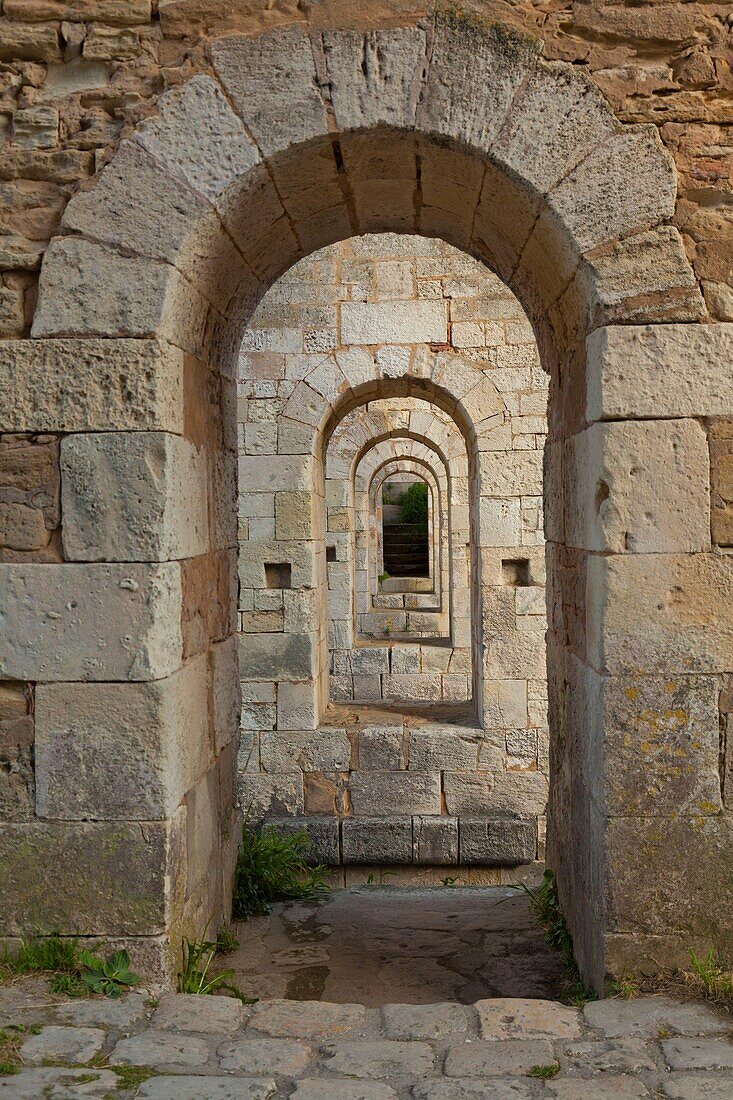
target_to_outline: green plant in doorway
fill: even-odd
[[[423,482],[419,481],[412,484],[402,495],[399,502],[401,511],[401,523],[427,527],[428,507],[428,486]]]
[[[245,820],[242,830],[242,840],[237,859],[233,897],[233,914],[235,919],[246,920],[258,914],[269,912],[273,903],[286,900],[315,898],[329,889],[327,881],[328,869],[321,865],[309,865],[306,856],[310,841],[305,829],[285,835],[271,827],[252,828]]]
[[[258,999],[248,998],[232,980],[235,971],[229,969],[213,974],[209,974],[213,960],[219,950],[217,941],[191,940],[183,938],[183,965],[178,977],[178,992],[197,995],[211,995],[227,992],[231,993],[244,1004],[253,1004]]]
[[[540,885],[534,889],[522,884],[522,888],[529,898],[531,910],[544,930],[544,941],[562,954],[566,977],[562,999],[567,1003],[579,1007],[591,1000],[597,999],[597,993],[582,982],[574,955],[572,938],[560,905],[555,876],[552,870],[546,869]]]

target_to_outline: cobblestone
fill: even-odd
[[[579,1010],[545,999],[497,998],[464,1005],[456,1003],[364,1005],[280,999],[264,1000],[248,1008],[229,998],[165,994],[157,1005],[140,991],[113,1001],[97,998],[80,1001],[49,995],[36,978],[0,988],[0,1018],[41,1029],[27,1037],[20,1052],[24,1063],[16,1074],[0,1078],[0,1100],[75,1099],[103,1100],[119,1093],[126,1100],[341,1100],[590,1100],[729,1100],[733,1095],[733,1049],[728,1018],[703,1005],[658,998],[601,1001]],[[117,1067],[146,1067],[151,1075],[144,1082],[127,1087]],[[538,1068],[555,1066],[555,1076],[542,1080]],[[87,1064],[98,1057],[105,1059],[103,1068]],[[64,1066],[37,1064],[45,1061],[63,1061]]]

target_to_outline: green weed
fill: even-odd
[[[132,1090],[137,1088],[141,1084],[152,1077],[159,1076],[159,1072],[148,1067],[140,1066],[114,1065],[108,1067],[118,1076],[117,1090]]]
[[[548,1080],[554,1078],[559,1073],[561,1068],[559,1062],[555,1062],[550,1064],[532,1066],[527,1072],[527,1076],[544,1080]]]
[[[579,1007],[591,1000],[598,999],[595,991],[585,986],[580,977],[574,955],[572,938],[560,905],[555,877],[552,870],[548,869],[544,873],[540,886],[534,889],[522,884],[522,888],[529,898],[531,910],[544,930],[544,939],[547,944],[561,953],[566,974],[566,979],[562,999],[568,1004]]]
[[[251,829],[245,821],[242,831],[242,843],[238,853],[233,898],[233,911],[235,919],[246,920],[255,915],[269,912],[273,903],[286,900],[312,898],[327,890],[327,868],[321,865],[309,866],[304,856],[310,841],[304,829],[292,834],[282,834],[270,827]]]
[[[412,524],[426,527],[428,514],[428,485],[423,482],[415,482],[402,494],[399,501],[401,512],[401,520],[403,524]]]
[[[0,1031],[0,1077],[13,1075],[18,1073],[23,1063],[20,1053],[20,1049],[24,1041],[29,1034],[38,1034],[41,1026],[35,1025],[9,1025]]]
[[[139,983],[140,977],[130,969],[130,956],[126,950],[119,950],[112,953],[106,959],[87,950],[83,950],[79,956],[82,982],[88,987],[89,991],[115,998]]]
[[[219,929],[217,936],[217,953],[221,955],[229,955],[235,953],[238,949],[240,945],[239,939],[227,928],[223,926]]]
[[[197,995],[218,994],[226,991],[231,993],[245,1004],[255,1003],[255,999],[247,998],[231,980],[234,972],[230,969],[209,976],[209,970],[219,948],[215,941],[199,940],[193,941],[183,938],[183,967],[178,976],[178,992]]]
[[[78,970],[79,958],[78,939],[73,937],[61,937],[57,931],[47,936],[34,935],[23,939],[15,954],[5,947],[0,955],[0,982],[5,979],[25,974],[40,973],[74,973]]]

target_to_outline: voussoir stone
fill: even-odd
[[[277,1083],[271,1078],[227,1078],[210,1075],[192,1076],[177,1074],[171,1077],[165,1076],[151,1078],[142,1084],[137,1095],[142,1100],[267,1100],[277,1094]]]
[[[461,1005],[450,1003],[422,1004],[395,1004],[385,1005],[382,1010],[384,1035],[391,1039],[436,1039],[452,1033],[465,1033],[468,1029],[467,1009]]]
[[[384,124],[412,128],[421,88],[427,50],[426,32],[419,27],[397,27],[363,33],[356,31],[326,31],[323,35],[323,44],[331,82],[331,98],[337,123],[341,130]]]
[[[211,1033],[217,1035],[237,1031],[242,1025],[245,1019],[245,1007],[237,998],[218,996],[199,997],[194,1001],[191,995],[181,994],[166,994],[161,1000],[152,1020],[152,1027],[173,1031]]]
[[[553,1047],[548,1041],[537,1039],[533,1040],[480,1040],[450,1047],[445,1064],[445,1074],[450,1077],[499,1077],[510,1074],[526,1074],[534,1065],[549,1065],[555,1061]]]
[[[387,1040],[373,1040],[358,1042],[344,1042],[326,1045],[322,1048],[324,1053],[323,1064],[329,1071],[339,1073],[352,1078],[388,1078],[401,1075],[421,1076],[431,1074],[434,1068],[434,1052],[426,1042],[402,1042]]]
[[[314,1040],[336,1037],[345,1034],[364,1024],[366,1017],[365,1006],[357,1004],[336,1004],[312,1001],[269,1000],[258,1003],[253,1007],[249,1022],[249,1031],[255,1029],[274,1037],[291,1037]]]
[[[222,1043],[218,1048],[219,1064],[223,1070],[248,1074],[269,1074],[297,1076],[304,1070],[311,1060],[311,1049],[305,1043],[290,1039],[264,1037],[249,1037]]]
[[[61,1060],[85,1064],[101,1052],[105,1039],[105,1032],[98,1028],[51,1025],[42,1028],[36,1035],[32,1035],[22,1044],[22,1055],[24,1060],[37,1063],[46,1060]]]
[[[581,1034],[581,1016],[579,1010],[569,1008],[554,1001],[506,998],[477,1001],[476,1008],[479,1015],[481,1035],[486,1040],[575,1038]]]
[[[607,1038],[626,1037],[657,1038],[662,1031],[689,1036],[716,1035],[726,1034],[730,1029],[730,1024],[705,1005],[675,1001],[665,997],[646,997],[629,999],[612,998],[588,1003],[582,1011],[587,1023],[601,1031]]]
[[[3,402],[0,408],[0,432],[63,432],[129,430],[157,430],[179,433],[183,432],[183,370],[182,353],[171,345],[153,339],[59,339],[0,341],[0,390],[12,395],[12,400]]]
[[[203,1038],[189,1034],[179,1035],[149,1030],[140,1034],[124,1039],[117,1043],[109,1058],[110,1064],[146,1066],[163,1071],[206,1066],[210,1059],[209,1043]]]
[[[0,613],[0,671],[4,677],[31,681],[146,680],[167,676],[180,666],[182,651],[181,616],[182,597],[180,568],[177,562],[157,564],[0,564],[0,590],[6,595]]]

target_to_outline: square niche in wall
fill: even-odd
[[[531,585],[529,559],[510,559],[508,560],[502,560],[502,581],[506,586],[522,587]]]
[[[265,563],[264,567],[265,573],[265,585],[267,589],[289,589],[293,586],[291,578],[292,568],[290,563]]]

